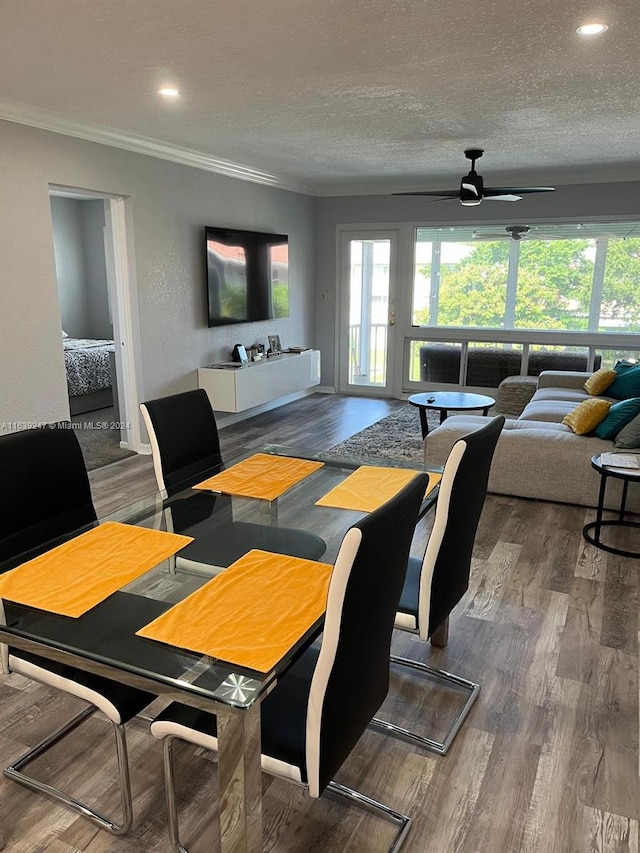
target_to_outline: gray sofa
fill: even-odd
[[[506,421],[495,452],[488,489],[495,493],[595,507],[597,504],[601,476],[591,467],[591,456],[616,450],[614,442],[595,437],[576,435],[560,421],[588,396],[583,387],[589,373],[566,371],[543,371],[538,378],[538,389],[520,416]],[[450,417],[425,438],[425,461],[431,465],[443,465],[455,441],[464,434],[482,425],[484,417],[475,415],[459,415]],[[606,507],[618,508],[621,494],[621,481],[610,480],[607,487]],[[629,486],[626,508],[640,513],[640,484]]]

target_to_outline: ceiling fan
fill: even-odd
[[[502,239],[510,239],[514,241],[520,241],[530,239],[548,240],[565,239],[567,238],[563,235],[544,234],[536,232],[531,232],[530,226],[526,225],[513,225],[505,227],[503,232],[490,233],[486,232],[482,233],[474,233],[473,236],[474,241],[494,241]]]
[[[404,195],[437,196],[441,200],[458,199],[463,206],[477,206],[484,200],[499,201],[515,201],[520,200],[522,194],[555,191],[554,187],[484,187],[482,176],[475,171],[475,163],[484,153],[483,149],[467,149],[464,153],[466,158],[471,161],[471,168],[468,174],[461,179],[460,189],[437,191],[425,191],[394,193],[394,195]]]

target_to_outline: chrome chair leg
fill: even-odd
[[[396,835],[389,849],[389,853],[397,853],[405,843],[413,818],[396,811],[385,805],[359,792],[342,785],[332,780],[327,786],[327,790],[352,802],[375,812],[398,827]]]
[[[468,715],[480,692],[480,685],[449,672],[435,668],[417,661],[391,655],[390,661],[399,665],[418,670],[455,686],[465,688],[469,693],[466,703],[460,712],[453,721],[441,742],[432,738],[420,735],[390,722],[375,717],[371,722],[370,727],[376,730],[392,734],[442,755],[446,755],[453,741]]]
[[[328,791],[374,811],[399,827],[397,834],[389,849],[389,853],[398,853],[403,845],[413,820],[409,816],[402,814],[358,792],[332,781],[327,787]],[[163,754],[164,758],[165,788],[168,822],[168,828],[172,849],[176,853],[187,853],[187,849],[180,843],[176,796],[173,741],[181,738],[166,736],[164,740]]]
[[[173,743],[176,738],[172,737],[165,737],[163,742],[164,744],[163,752],[165,783],[165,791],[168,821],[168,830],[173,850],[177,853],[187,853],[186,848],[181,844],[179,836],[179,828],[175,784],[175,776],[173,754]]]
[[[22,768],[43,754],[76,728],[98,709],[90,705],[10,765],[3,772],[6,777],[37,793],[50,797],[71,810],[83,816],[98,826],[114,835],[122,835],[129,831],[133,822],[133,812],[127,754],[126,735],[124,726],[112,722],[115,736],[121,796],[122,822],[118,824],[58,788],[42,782],[22,772]]]

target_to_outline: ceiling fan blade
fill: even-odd
[[[484,196],[486,197],[516,194],[523,194],[555,191],[555,188],[549,187],[490,187],[484,189]]]
[[[497,234],[487,234],[477,235],[473,237],[473,242],[488,241],[494,242],[507,240],[512,238],[505,234],[495,233]]]
[[[392,194],[392,195],[401,196],[439,196],[445,198],[459,198],[459,189],[453,190],[433,191],[398,192]]]
[[[500,195],[492,195],[486,196],[485,194],[484,200],[489,201],[501,201],[512,202],[516,201],[521,200],[521,196],[513,194],[504,194]]]

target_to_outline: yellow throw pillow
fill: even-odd
[[[617,374],[615,370],[607,368],[601,368],[588,378],[584,384],[584,389],[591,395],[598,395],[604,392],[613,382],[617,378]]]
[[[574,410],[564,417],[562,423],[570,427],[575,434],[582,435],[589,433],[606,417],[612,404],[608,401],[596,398],[584,400]]]

